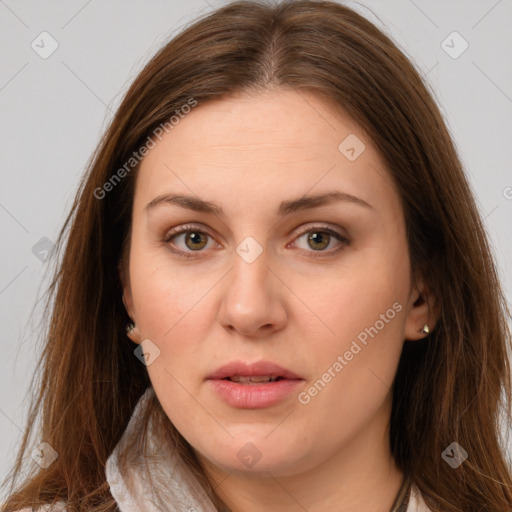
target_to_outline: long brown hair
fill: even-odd
[[[247,90],[259,91],[271,86],[315,93],[347,111],[369,135],[381,153],[400,193],[407,226],[408,245],[414,276],[422,276],[439,304],[440,317],[436,327],[424,342],[405,342],[393,390],[390,445],[398,466],[412,478],[432,510],[467,512],[502,512],[512,508],[512,480],[500,433],[500,419],[511,425],[510,333],[507,323],[509,315],[482,222],[453,144],[435,101],[412,64],[388,37],[355,11],[334,2],[302,0],[271,5],[249,1],[235,2],[208,14],[170,41],[155,55],[132,84],[91,161],[58,241],[63,253],[49,291],[52,308],[39,367],[40,382],[30,410],[26,432],[13,471],[7,510],[64,499],[72,511],[114,511],[116,507],[105,478],[105,462],[123,433],[137,400],[150,384],[146,369],[133,354],[135,346],[124,334],[128,318],[123,305],[118,266],[128,249],[136,167],[106,189],[105,185],[160,124],[167,122],[192,97],[199,105]],[[41,414],[42,436],[60,455],[46,470],[36,466],[15,486],[37,415]],[[219,503],[190,447],[166,417],[156,399],[150,407],[216,503]],[[467,460],[455,470],[443,460],[442,452],[455,441],[469,454]]]

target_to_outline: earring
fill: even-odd
[[[126,332],[127,334],[131,334],[134,330],[135,328],[135,324],[132,322],[131,322],[126,325]]]
[[[431,331],[430,330],[427,323],[422,327],[424,328],[419,329],[418,332],[423,334],[427,334]]]

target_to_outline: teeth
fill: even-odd
[[[245,384],[264,383],[269,382],[275,382],[279,378],[276,376],[240,376],[236,375],[238,376],[233,376],[228,379],[232,381],[240,383]]]

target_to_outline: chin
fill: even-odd
[[[293,474],[300,470],[306,470],[305,464],[306,454],[298,451],[292,447],[288,435],[288,441],[283,439],[278,442],[258,437],[245,436],[241,442],[241,437],[232,439],[223,445],[220,443],[197,450],[202,458],[208,459],[209,463],[226,471],[231,472],[258,474],[268,472],[275,476],[285,476]]]

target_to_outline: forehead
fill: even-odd
[[[241,203],[252,198],[266,200],[275,195],[295,197],[306,193],[342,186],[345,192],[379,201],[397,199],[390,176],[372,142],[354,120],[340,108],[336,109],[323,99],[310,93],[278,89],[256,94],[235,96],[198,105],[182,118],[156,145],[143,160],[137,176],[136,202],[149,201],[161,193],[174,191],[200,196],[205,199],[222,197],[226,200]]]
[[[211,101],[197,106],[188,114],[184,116],[165,139],[179,152],[179,143],[194,140],[197,150],[204,152],[210,149],[217,152],[243,154],[247,159],[252,154],[256,155],[282,148],[287,150],[286,161],[290,161],[290,150],[296,150],[298,156],[307,152],[313,157],[319,152],[337,153],[341,135],[357,134],[362,139],[366,139],[357,124],[340,108],[334,113],[332,104],[310,93],[284,89],[275,89],[258,93],[240,94],[217,101]]]

